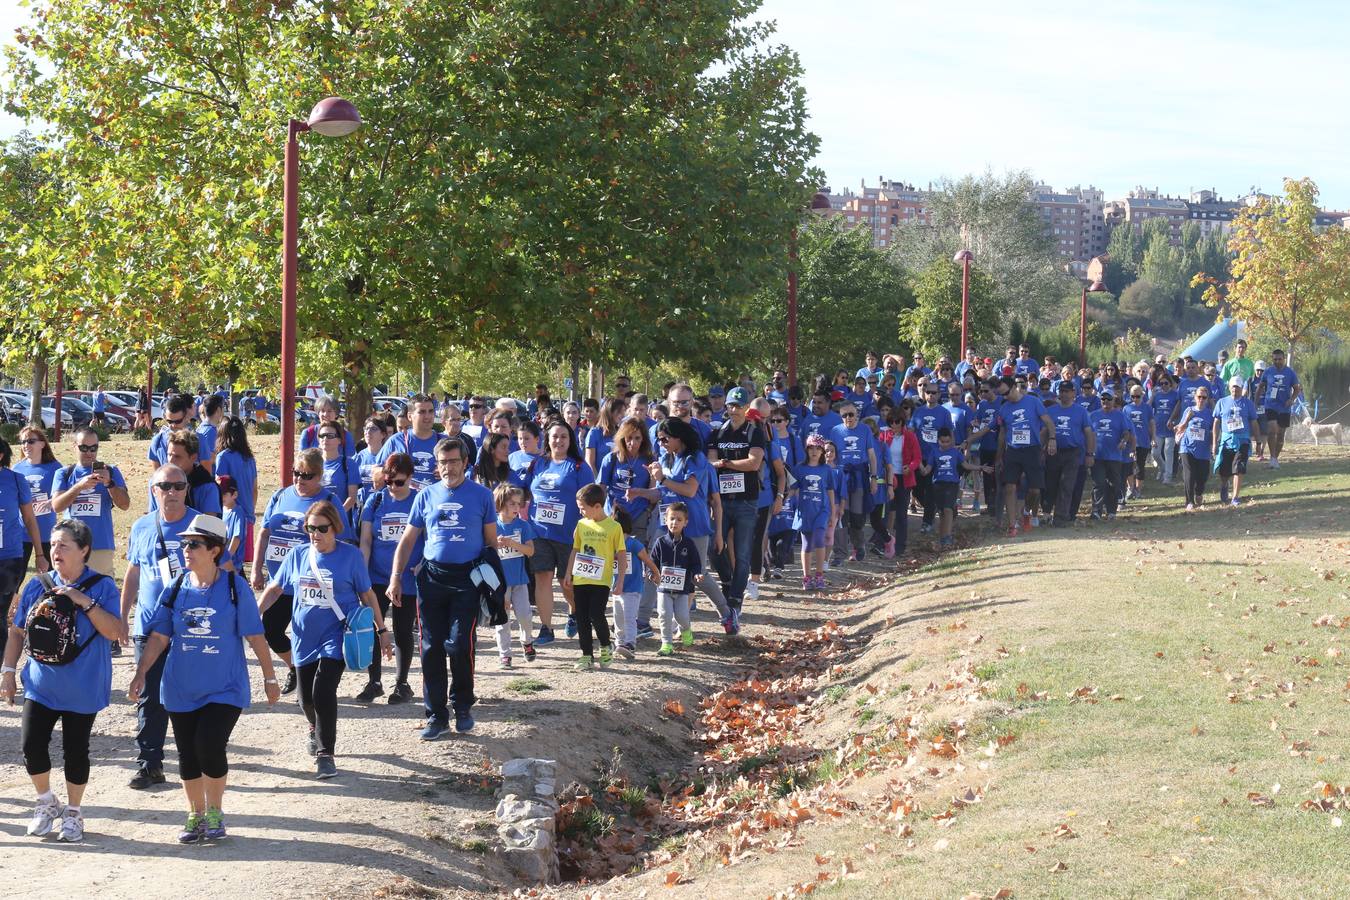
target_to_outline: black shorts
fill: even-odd
[[[1139,447],[1137,446],[1135,450],[1134,467],[1133,476],[1141,479],[1145,477],[1145,472],[1146,464],[1151,452],[1151,447]]]
[[[935,505],[938,510],[955,510],[958,504],[960,487],[959,482],[934,482],[932,488]]]
[[[530,560],[530,572],[535,573],[553,571],[560,582],[568,573],[568,566],[572,549],[572,545],[537,536],[534,540],[534,553]]]
[[[25,560],[21,557],[0,560],[0,601],[7,601],[18,592],[18,588],[22,585],[27,568]],[[8,628],[8,623],[0,623],[0,627]]]
[[[1015,486],[1025,474],[1027,490],[1039,490],[1045,487],[1044,466],[1041,456],[1041,446],[1032,447],[1007,447],[1004,452],[1002,484]]]
[[[1289,429],[1291,422],[1291,417],[1289,412],[1278,412],[1271,410],[1266,410],[1265,417],[1268,422],[1276,422],[1281,429]]]
[[[1224,478],[1228,478],[1235,474],[1241,475],[1246,474],[1251,443],[1243,442],[1238,449],[1223,448],[1220,452],[1219,474]]]

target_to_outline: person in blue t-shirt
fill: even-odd
[[[384,484],[376,484],[376,479],[381,471],[381,466],[378,459],[383,448],[393,431],[386,433],[384,416],[369,416],[365,422],[363,433],[366,446],[356,452],[354,459],[360,483],[358,491],[358,509],[363,509],[370,495]]]
[[[336,505],[323,499],[307,509],[303,526],[310,542],[289,552],[258,603],[264,616],[270,606],[287,597],[293,598],[292,627],[294,638],[294,658],[302,709],[310,727],[310,750],[316,757],[316,777],[323,780],[338,774],[334,759],[337,724],[337,691],[345,666],[343,651],[344,622],[363,604],[372,610],[379,652],[392,659],[392,642],[373,590],[365,560],[355,545],[338,540],[346,518]]]
[[[950,412],[942,404],[941,388],[931,380],[924,388],[925,405],[916,408],[911,416],[910,425],[918,437],[924,463],[928,464],[939,448],[939,431],[944,428],[952,430],[953,424]],[[928,533],[934,530],[938,509],[932,486],[931,465],[924,465],[917,474],[915,493],[923,507],[922,533]]]
[[[1291,410],[1303,391],[1297,375],[1292,368],[1285,365],[1286,356],[1283,350],[1277,349],[1272,352],[1270,366],[1260,375],[1262,405],[1265,409],[1267,442],[1269,449],[1268,466],[1273,469],[1279,468],[1279,458],[1283,448],[1285,431],[1290,427]]]
[[[1244,396],[1245,380],[1239,375],[1233,375],[1229,383],[1229,395],[1222,398],[1214,405],[1214,419],[1215,441],[1218,457],[1215,461],[1215,468],[1221,478],[1220,503],[1231,502],[1232,506],[1241,506],[1240,492],[1243,478],[1246,472],[1253,436],[1261,434],[1261,421],[1251,400]]]
[[[1135,442],[1134,432],[1123,412],[1117,408],[1114,393],[1108,390],[1101,394],[1102,408],[1090,415],[1090,419],[1096,439],[1096,454],[1092,467],[1093,489],[1091,518],[1096,519],[1113,519],[1117,513],[1122,487],[1122,473],[1125,462],[1132,459]]]
[[[317,436],[323,456],[322,485],[341,501],[341,509],[349,524],[353,520],[357,496],[360,487],[359,470],[353,458],[342,451],[342,433],[336,424],[320,424]],[[352,527],[344,529],[344,540],[349,543],[355,543],[357,537]]]
[[[1149,396],[1149,404],[1154,414],[1154,436],[1153,453],[1158,480],[1165,484],[1173,484],[1178,452],[1173,427],[1170,423],[1172,414],[1180,400],[1179,392],[1175,388],[1175,383],[1171,375],[1163,371],[1155,377]]]
[[[1057,453],[1057,441],[1054,428],[1045,406],[1038,398],[1024,395],[1020,383],[1008,375],[1001,382],[1008,387],[1007,401],[999,408],[997,419],[999,430],[999,458],[1003,468],[1004,506],[1007,517],[1008,537],[1014,537],[1018,532],[1019,520],[1023,530],[1035,527],[1038,518],[1033,512],[1039,510],[1039,496],[1044,486],[1044,466],[1041,459],[1043,436],[1045,453],[1049,456]],[[1019,484],[1024,477],[1026,482],[1025,509],[1018,495]]]
[[[939,550],[950,548],[954,545],[953,525],[960,492],[960,482],[963,471],[981,471],[986,468],[977,463],[967,462],[962,451],[955,446],[951,427],[944,426],[938,429],[938,446],[936,452],[926,458],[920,469],[925,469],[932,480],[932,488],[936,504],[940,511],[940,517],[938,522]]]
[[[1026,375],[1030,380],[1039,381],[1040,366],[1037,360],[1032,357],[1029,347],[1020,345],[1017,358],[1014,364],[1014,375]]]
[[[411,701],[415,697],[407,679],[415,650],[414,643],[416,582],[412,564],[399,573],[402,598],[398,604],[393,604],[387,588],[394,576],[391,568],[396,550],[409,521],[415,492],[414,460],[407,453],[399,452],[387,456],[382,463],[377,478],[383,487],[367,497],[360,514],[361,527],[359,539],[360,550],[367,562],[373,589],[383,615],[388,618],[392,612],[394,643],[396,650],[396,681],[389,695],[389,704],[396,705]],[[368,683],[355,698],[368,703],[385,693],[382,683],[382,662],[378,655],[373,657],[368,673]],[[420,556],[421,543],[413,547],[414,559]]]
[[[241,713],[251,702],[248,670],[242,646],[247,641],[260,665],[268,705],[274,705],[281,695],[254,596],[241,575],[220,568],[228,537],[223,521],[211,515],[198,515],[181,534],[187,570],[164,588],[151,623],[151,632],[127,693],[133,702],[144,688],[147,670],[166,655],[160,691],[169,714],[180,759],[180,775],[190,810],[179,843],[193,843],[224,838],[223,800],[228,769],[227,750],[229,739]]]
[[[997,459],[998,439],[997,413],[1005,398],[998,392],[1002,386],[1000,379],[988,379],[978,384],[977,391],[978,398],[971,425],[971,432],[967,435],[973,452],[978,447],[978,458],[982,466],[994,466]],[[996,474],[982,473],[981,480],[986,514],[997,519],[1000,499]]]
[[[224,419],[224,402],[221,397],[215,394],[210,394],[205,397],[200,406],[202,420],[196,431],[198,442],[198,454],[203,466],[214,475],[213,466],[219,439],[219,431]]]
[[[1087,412],[1076,402],[1076,392],[1072,381],[1059,382],[1058,391],[1059,404],[1046,408],[1054,426],[1057,448],[1055,455],[1047,455],[1045,462],[1046,491],[1043,507],[1052,513],[1052,526],[1065,528],[1076,519],[1084,478],[1084,468],[1090,469],[1095,460],[1096,440]]]
[[[342,436],[341,441],[341,452],[350,457],[356,454],[355,440],[352,435],[339,421],[339,408],[337,403],[332,397],[325,395],[318,398],[314,404],[314,411],[319,417],[318,423],[309,426],[302,431],[300,449],[322,449],[322,443],[318,436],[319,427],[326,425],[336,426]]]
[[[576,631],[572,592],[563,582],[568,572],[573,534],[579,514],[575,501],[576,491],[595,481],[594,473],[584,461],[574,433],[565,423],[557,423],[547,430],[547,455],[533,465],[529,489],[532,497],[531,519],[536,531],[535,553],[531,560],[531,569],[536,579],[535,598],[541,624],[535,643],[540,647],[553,642],[553,583],[556,575],[569,610],[566,631],[568,637],[575,637]]]
[[[217,477],[226,476],[232,479],[238,490],[236,509],[244,527],[243,546],[243,562],[254,563],[254,540],[258,493],[257,464],[250,446],[243,420],[233,415],[223,420],[218,436],[219,449],[215,454],[213,472]]]
[[[223,509],[221,517],[226,527],[226,546],[220,565],[227,571],[243,574],[243,564],[245,549],[246,528],[238,509],[238,487],[229,475],[222,475],[217,480]]]
[[[860,414],[860,420],[877,414],[872,392],[869,388],[865,377],[856,377],[853,382],[853,388],[851,392],[846,392],[842,398],[843,402],[855,404]]]
[[[625,548],[628,558],[621,583],[617,581],[617,569],[615,588],[611,592],[615,625],[615,652],[627,659],[635,659],[639,615],[645,583],[659,580],[660,572],[655,566],[644,544],[635,534],[636,529],[633,519],[622,506],[614,510],[613,517],[623,531]],[[644,578],[644,573],[650,573],[651,579]]]
[[[391,570],[402,572],[406,566],[421,566],[417,576],[418,605],[421,622],[421,661],[426,724],[420,738],[435,741],[448,730],[450,707],[454,709],[456,731],[469,732],[475,724],[470,712],[474,702],[474,636],[480,608],[479,592],[470,575],[483,560],[497,557],[496,511],[491,491],[465,478],[467,463],[462,442],[448,437],[435,450],[439,481],[417,493],[404,534],[396,550]],[[398,579],[392,579],[389,588],[391,602],[401,599],[402,586]],[[425,535],[422,553],[416,554],[417,542]]]
[[[23,571],[27,571],[28,563],[36,549],[43,562],[49,559],[48,546],[51,530],[57,520],[51,498],[52,483],[56,472],[62,468],[61,463],[56,460],[44,429],[28,424],[19,431],[19,445],[24,458],[13,464],[13,470],[28,482],[32,497],[33,511],[38,527],[40,543],[35,546],[26,535],[23,542]]]
[[[880,447],[870,428],[860,421],[859,411],[854,404],[845,402],[839,410],[844,423],[835,427],[827,438],[836,445],[846,484],[838,497],[845,527],[845,537],[852,550],[851,558],[857,560],[864,559],[863,526],[871,509],[876,480],[883,471],[880,455]],[[841,564],[847,552],[845,544],[834,546],[833,557]]]
[[[798,429],[798,436],[804,441],[813,434],[818,434],[827,439],[835,427],[842,424],[842,420],[839,415],[830,408],[830,393],[823,388],[813,393],[809,412],[801,418]]]
[[[1203,508],[1203,492],[1210,470],[1211,461],[1213,457],[1214,424],[1214,413],[1209,401],[1209,389],[1207,385],[1198,387],[1194,392],[1192,405],[1183,410],[1175,430],[1180,451],[1187,512]]]
[[[1170,424],[1173,428],[1180,420],[1185,411],[1194,405],[1194,397],[1196,390],[1202,387],[1206,389],[1207,395],[1212,396],[1211,387],[1208,380],[1204,378],[1196,361],[1192,358],[1186,357],[1183,361],[1183,370],[1177,377],[1177,387],[1179,398],[1170,418]]]
[[[1128,402],[1124,404],[1122,410],[1134,434],[1135,446],[1133,464],[1126,460],[1127,499],[1138,499],[1142,497],[1142,489],[1146,476],[1145,471],[1155,438],[1156,428],[1152,409],[1145,401],[1145,393],[1142,384],[1133,379],[1129,382],[1128,393]]]
[[[51,535],[52,571],[31,580],[22,592],[11,630],[16,638],[5,645],[0,678],[0,697],[12,705],[17,691],[16,670],[25,645],[30,613],[53,594],[64,595],[74,606],[75,638],[80,651],[71,662],[56,664],[28,657],[22,669],[24,696],[21,724],[21,744],[25,766],[38,798],[26,834],[39,837],[49,834],[59,819],[59,841],[79,842],[85,827],[80,807],[90,774],[89,739],[96,715],[110,703],[112,674],[109,642],[122,636],[123,624],[118,612],[117,588],[112,579],[87,567],[93,537],[85,524],[75,519],[55,524]],[[64,807],[57,800],[50,785],[51,758],[48,748],[56,723],[61,723],[67,803]]]
[[[434,431],[435,405],[433,398],[417,393],[409,404],[411,429],[407,431],[397,431],[381,447],[374,461],[382,463],[395,453],[407,453],[414,462],[412,490],[419,490],[437,481],[434,451],[442,437]]]
[[[538,657],[533,643],[534,637],[531,607],[529,600],[531,575],[528,570],[527,560],[534,554],[535,527],[520,514],[525,502],[525,489],[509,484],[500,484],[493,491],[494,506],[496,510],[497,554],[502,567],[506,587],[505,596],[506,606],[513,616],[526,661],[532,662]],[[511,650],[511,623],[507,621],[495,628],[496,638],[502,669],[514,668]],[[634,428],[641,434],[641,428],[635,422]]]
[[[130,500],[124,477],[117,466],[108,465],[97,459],[101,441],[92,429],[78,429],[73,438],[79,461],[55,471],[50,484],[51,506],[54,513],[81,520],[90,528],[93,536],[93,551],[90,559],[91,567],[106,575],[113,576],[115,547],[113,521],[113,508],[125,510],[130,508]]]

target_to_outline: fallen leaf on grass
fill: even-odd
[[[1247,793],[1247,799],[1252,806],[1266,808],[1272,808],[1276,805],[1273,799],[1256,791],[1252,791]]]
[[[1061,873],[1068,870],[1068,865],[1062,861],[1058,861],[1048,870],[1052,873]]]
[[[681,701],[677,699],[670,699],[665,702],[663,709],[665,713],[672,716],[679,717],[685,715],[685,708]]]
[[[1053,836],[1062,839],[1074,839],[1078,837],[1077,833],[1072,830],[1066,823],[1061,823],[1053,830]]]
[[[677,871],[670,871],[666,873],[665,880],[665,885],[668,887],[672,887],[682,883],[683,877],[681,873]]]

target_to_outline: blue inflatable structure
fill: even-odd
[[[1190,345],[1179,352],[1176,356],[1189,356],[1199,361],[1216,361],[1220,350],[1232,347],[1245,330],[1242,323],[1230,318],[1225,317],[1216,322],[1211,328]]]

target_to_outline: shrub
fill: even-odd
[[[268,421],[257,423],[253,432],[258,435],[275,435],[280,433],[280,423]]]
[[[132,440],[139,441],[149,441],[155,433],[153,429],[142,426],[132,430],[131,435]]]
[[[0,438],[2,438],[8,443],[12,445],[17,443],[19,436],[19,432],[22,426],[11,423],[0,424]]]
[[[88,426],[98,437],[101,443],[110,440],[112,434],[111,430],[104,425],[92,424]]]

